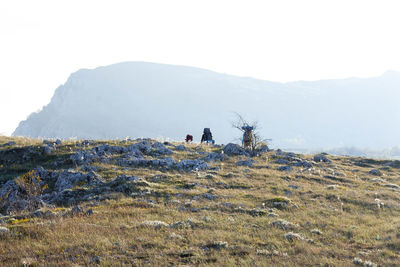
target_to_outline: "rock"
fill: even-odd
[[[312,234],[321,235],[322,235],[322,232],[318,229],[312,229],[311,232]]]
[[[44,202],[42,200],[40,196],[30,195],[26,194],[25,188],[24,190],[22,185],[16,182],[18,178],[8,181],[1,187],[0,192],[0,199],[2,200],[0,203],[0,208],[4,209],[7,215],[14,212],[27,211],[31,211],[36,210],[44,206]],[[39,183],[37,186],[41,186]]]
[[[300,234],[296,233],[295,233],[290,232],[286,234],[285,237],[289,242],[293,242],[295,240],[304,240],[304,236],[303,238]]]
[[[62,143],[63,142],[59,139],[57,139],[55,143],[57,144],[55,145],[61,145]]]
[[[193,228],[199,226],[201,223],[194,220],[190,218],[185,221],[181,221],[175,222],[169,225],[169,228],[177,229],[178,228]]]
[[[180,151],[187,151],[187,148],[183,145],[179,145],[175,147],[175,150]]]
[[[369,174],[377,176],[382,176],[382,172],[380,170],[376,169],[373,169],[369,171]]]
[[[169,149],[163,144],[159,142],[155,142],[152,147],[154,149],[154,153],[164,155],[169,155],[173,153],[174,152],[170,149]]]
[[[17,145],[16,144],[16,142],[12,141],[5,143],[0,145],[0,147],[11,146]]]
[[[322,154],[319,154],[314,156],[314,161],[317,162],[322,162],[331,163],[332,161],[326,157],[326,156]]]
[[[286,165],[290,163],[290,161],[286,159],[282,158],[280,158],[274,162],[277,164],[285,164]]]
[[[270,150],[268,146],[264,144],[265,145],[262,145],[256,148],[255,152],[258,153],[262,153],[269,152]]]
[[[383,179],[379,178],[374,178],[370,180],[370,182],[374,182],[387,183],[387,181]]]
[[[182,240],[183,238],[181,235],[173,233],[171,233],[169,237],[172,239],[178,239]]]
[[[95,147],[95,148],[92,149],[92,152],[98,154],[99,156],[103,156],[107,154],[112,154],[110,155],[117,154],[121,154],[126,153],[129,151],[128,148],[127,148],[123,146],[113,146],[106,144]]]
[[[88,216],[95,214],[94,213],[93,208],[92,210],[91,208],[87,210],[85,214]]]
[[[65,171],[61,173],[60,173],[56,182],[54,188],[57,192],[60,192],[64,190],[73,188],[74,186],[79,185],[91,186],[98,185],[103,183],[103,179],[97,174],[93,171],[86,174],[79,172],[73,172]]]
[[[230,143],[223,148],[224,154],[225,154],[229,156],[241,155],[250,156],[250,153],[243,148],[236,144]]]
[[[267,210],[263,209],[255,208],[254,209],[248,210],[247,213],[254,217],[263,216],[265,216],[267,214]]]
[[[9,234],[10,234],[10,230],[8,228],[4,227],[1,227],[0,225],[0,236],[4,236],[3,237]]]
[[[276,228],[282,229],[285,230],[292,230],[298,227],[298,225],[282,219],[279,219],[274,221],[270,224]]]
[[[147,226],[152,227],[159,229],[163,227],[167,227],[168,225],[168,224],[162,221],[155,221],[145,220],[147,221],[143,221],[142,224],[143,226]]]
[[[363,265],[363,261],[362,260],[358,258],[354,258],[353,261],[354,264],[362,266]]]
[[[223,241],[213,241],[215,242],[206,245],[206,248],[216,249],[219,250],[223,248],[227,248],[228,247],[228,243]]]
[[[195,159],[197,160],[184,159],[186,160],[183,160],[178,163],[175,168],[179,170],[191,171],[194,170],[201,171],[208,170],[211,168],[210,165],[205,162],[201,160]]]
[[[214,197],[216,196],[210,193],[203,193],[201,196],[204,198],[211,200],[215,200],[216,197]]]
[[[395,184],[386,184],[383,186],[395,189],[399,189],[400,187],[399,185]]]
[[[278,217],[278,215],[276,213],[270,212],[267,216],[271,218]]]
[[[292,171],[293,169],[293,167],[291,166],[281,166],[277,168],[279,171]]]
[[[45,214],[43,211],[39,210],[37,212],[36,210],[33,214],[32,212],[32,217],[37,218],[42,218],[46,215]]]
[[[378,265],[369,261],[366,261],[364,265],[366,267],[377,267]]]
[[[251,159],[245,159],[247,160],[238,161],[236,164],[236,165],[241,166],[253,167],[253,165],[255,162],[255,160]]]
[[[313,164],[310,162],[306,160],[302,160],[297,162],[294,164],[294,166],[303,167],[307,169],[309,169],[313,168]]]
[[[223,161],[227,159],[227,156],[223,153],[209,153],[206,157],[202,158],[205,161],[215,162],[216,161]]]
[[[46,155],[50,155],[55,151],[55,147],[49,146],[45,146],[43,149],[43,153]]]
[[[98,256],[94,256],[96,257],[91,258],[90,263],[95,264],[100,264],[100,257]]]
[[[69,213],[69,215],[74,216],[76,216],[84,213],[83,209],[77,205],[73,207]]]
[[[327,189],[332,190],[338,188],[339,185],[329,185],[328,184]]]
[[[57,213],[50,210],[47,210],[44,214],[45,217],[48,218],[53,218],[57,216],[58,215]]]
[[[98,161],[102,158],[97,153],[97,152],[90,150],[91,151],[85,150],[87,151],[79,151],[74,154],[70,156],[71,161],[75,164],[79,165],[88,164]]]

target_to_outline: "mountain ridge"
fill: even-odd
[[[147,136],[153,138],[161,137],[182,140],[187,133],[193,133],[198,140],[204,127],[211,127],[218,142],[225,143],[232,141],[241,134],[230,127],[230,122],[234,120],[233,112],[239,112],[250,120],[257,120],[263,128],[262,135],[267,138],[272,138],[275,146],[305,148],[355,146],[381,149],[398,145],[395,138],[400,135],[399,127],[392,125],[391,119],[400,116],[395,99],[400,95],[397,89],[400,84],[399,73],[391,71],[377,77],[369,78],[359,78],[335,79],[316,81],[299,81],[283,83],[267,81],[249,77],[241,77],[194,67],[144,62],[123,62],[91,69],[81,69],[71,74],[66,83],[57,88],[49,104],[37,113],[33,113],[17,127],[13,135],[18,136],[53,138],[92,138],[109,139]],[[289,141],[295,139],[305,141],[298,143]]]

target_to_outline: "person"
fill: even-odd
[[[210,130],[210,128],[204,128],[203,133],[201,140],[201,143],[206,142],[207,142],[207,144],[210,142],[212,142],[214,145],[215,141],[213,139],[212,134]]]
[[[245,149],[251,148],[252,147],[253,139],[253,127],[249,126],[243,126],[242,128],[244,131],[243,135],[242,144]]]
[[[193,136],[189,134],[187,134],[186,139],[185,138],[186,143],[193,142]]]

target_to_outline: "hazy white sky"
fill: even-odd
[[[81,68],[90,68],[125,61],[146,61],[194,66],[237,75],[276,81],[309,80],[355,76],[364,77],[379,75],[387,70],[400,70],[400,37],[399,33],[400,19],[400,1],[374,0],[273,0],[269,1],[235,0],[167,0],[126,1],[110,0],[0,0],[0,133],[11,134],[19,122],[48,103],[56,87],[65,82],[71,73]]]

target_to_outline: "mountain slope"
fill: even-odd
[[[264,137],[273,139],[273,145],[286,148],[312,148],[350,146],[374,148],[386,148],[399,144],[400,128],[394,121],[400,114],[400,108],[396,102],[400,95],[400,74],[393,72],[386,73],[380,77],[365,79],[351,79],[304,82],[278,83],[223,74],[197,68],[141,62],[126,62],[90,70],[84,69],[72,74],[66,83],[57,89],[50,103],[39,112],[31,114],[28,119],[20,123],[13,135],[35,137],[88,138],[97,139],[135,137],[161,137],[182,140],[187,133],[192,133],[198,141],[204,127],[210,127],[218,143],[226,143],[235,139],[240,134],[231,128],[230,123],[233,118],[233,112],[239,112],[250,120],[258,120]]]

